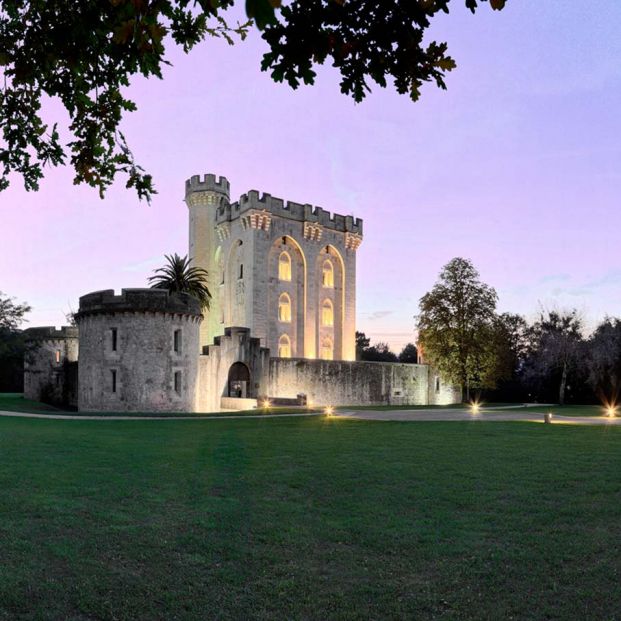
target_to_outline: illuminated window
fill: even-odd
[[[323,262],[322,275],[322,283],[323,287],[334,288],[334,270],[332,262],[328,260]]]
[[[325,360],[333,360],[333,341],[327,337],[323,339],[321,349],[321,358]]]
[[[284,333],[279,339],[278,348],[278,356],[282,358],[291,358],[291,348],[290,341],[289,337]]]
[[[61,359],[61,350],[56,350],[55,355],[55,361],[56,363],[60,363]]]
[[[282,252],[279,257],[278,270],[279,280],[284,281],[291,281],[291,260],[290,255],[286,252]]]
[[[285,292],[279,296],[278,313],[278,317],[279,321],[284,322],[291,322],[291,301],[289,296]]]
[[[321,322],[322,326],[326,326],[328,327],[333,326],[334,322],[333,315],[333,306],[330,300],[326,299],[323,303],[322,308]]]

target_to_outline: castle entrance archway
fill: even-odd
[[[236,362],[229,368],[228,379],[228,397],[239,398],[251,398],[250,370],[247,365],[241,362]]]

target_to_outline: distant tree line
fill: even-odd
[[[412,343],[408,343],[398,355],[392,352],[388,344],[384,342],[380,341],[371,346],[370,342],[370,338],[366,337],[365,333],[356,331],[356,359],[362,361],[390,362],[417,363],[418,359],[418,354],[416,346]]]

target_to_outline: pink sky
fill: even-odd
[[[387,89],[376,89],[360,106],[339,93],[336,70],[323,67],[316,86],[293,91],[258,70],[263,44],[257,36],[232,48],[221,42],[209,40],[187,56],[174,51],[163,81],[136,79],[129,93],[139,109],[127,118],[123,128],[138,161],[154,175],[159,193],[149,207],[118,183],[102,202],[91,188],[72,186],[70,169],[49,170],[39,193],[26,193],[19,178],[1,195],[0,290],[34,306],[29,325],[61,325],[65,314],[83,294],[97,289],[142,286],[165,252],[187,253],[187,209],[182,201],[185,178],[210,171],[230,179],[233,199],[251,188],[364,219],[365,239],[358,252],[358,328],[398,349],[412,339],[418,299],[431,288],[441,267],[456,255],[472,258],[483,278],[500,293],[499,309],[533,316],[539,305],[581,308],[591,325],[606,314],[621,315],[621,254],[619,250],[621,178],[621,5],[615,0],[605,0],[596,4],[511,0],[501,14],[484,7],[474,17],[456,2],[454,12],[435,21],[432,36],[446,39],[459,67],[448,77],[448,92],[428,87],[417,105]]]

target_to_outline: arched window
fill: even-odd
[[[284,333],[279,339],[278,348],[278,356],[282,358],[291,358],[291,348],[290,341],[289,337]]]
[[[333,314],[333,307],[332,303],[329,299],[325,299],[322,305],[321,325],[329,327],[334,325],[334,321]]]
[[[279,321],[288,323],[291,322],[291,301],[289,295],[285,293],[282,293],[279,298],[278,309],[278,317]]]
[[[332,340],[328,337],[323,339],[321,347],[321,359],[328,360],[333,360],[333,344]]]
[[[326,260],[323,264],[322,271],[322,283],[323,287],[334,288],[334,270],[332,262],[330,260]]]
[[[291,258],[288,253],[283,251],[279,256],[278,268],[279,280],[284,281],[291,281]]]

